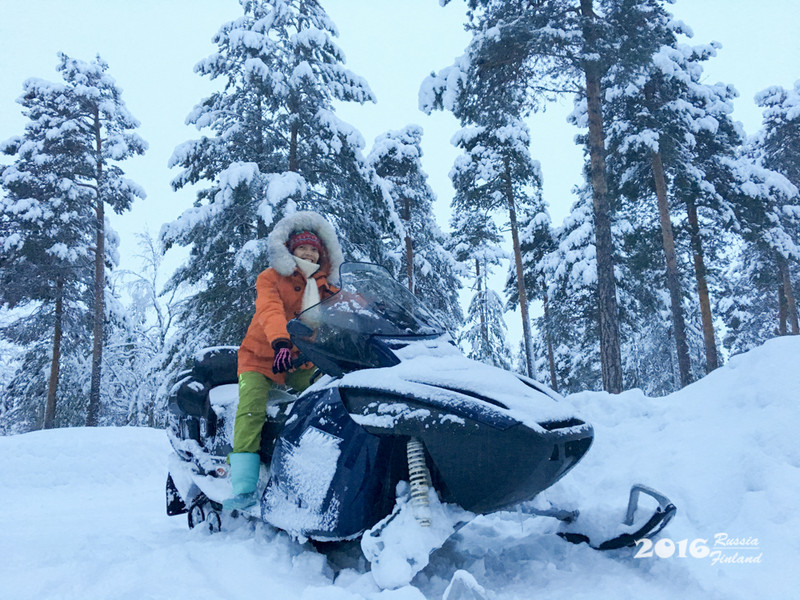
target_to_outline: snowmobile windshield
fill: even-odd
[[[387,270],[377,265],[364,263],[344,263],[340,269],[340,289],[336,294],[303,312],[290,325],[289,331],[295,344],[302,352],[324,372],[335,375],[363,368],[389,366],[398,362],[389,349],[379,338],[426,338],[444,335],[445,330],[428,308],[406,288],[392,278]]]

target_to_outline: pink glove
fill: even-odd
[[[274,374],[288,372],[292,366],[291,353],[289,348],[281,347],[276,353],[272,369]]]

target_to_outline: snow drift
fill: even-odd
[[[164,483],[170,451],[164,431],[129,428],[52,430],[0,438],[3,512],[0,518],[0,596],[10,598],[250,598],[256,589],[273,598],[308,600],[410,600],[431,599],[464,600],[481,588],[492,599],[667,598],[792,598],[800,584],[795,562],[800,553],[800,517],[795,509],[800,495],[800,408],[800,338],[775,339],[733,360],[701,381],[665,398],[649,398],[634,389],[618,396],[585,392],[564,400],[595,427],[595,443],[582,463],[546,493],[546,499],[560,506],[581,509],[582,519],[602,523],[622,521],[629,484],[639,482],[661,489],[678,505],[678,514],[659,538],[673,540],[674,548],[662,543],[659,551],[637,559],[637,548],[598,553],[584,545],[570,545],[552,534],[560,525],[551,520],[506,512],[476,519],[447,542],[409,587],[380,591],[361,564],[335,572],[312,547],[265,526],[241,523],[219,534],[187,529],[184,518],[167,518],[164,508]],[[697,559],[684,549],[700,538],[711,554]]]

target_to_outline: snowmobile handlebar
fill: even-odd
[[[298,356],[291,361],[291,371],[299,368],[306,363],[310,361],[302,352]]]

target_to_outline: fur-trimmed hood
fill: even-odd
[[[286,245],[290,235],[296,231],[308,230],[314,232],[320,239],[324,245],[328,265],[321,264],[321,272],[327,265],[329,273],[327,278],[332,284],[337,285],[339,276],[339,267],[344,261],[342,250],[332,225],[318,213],[311,211],[298,211],[283,218],[277,223],[267,239],[267,249],[270,266],[283,276],[290,276],[296,270],[296,264]]]

